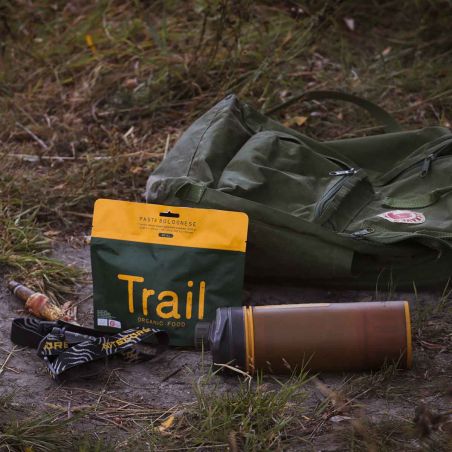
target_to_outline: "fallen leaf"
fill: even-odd
[[[172,427],[176,419],[174,415],[170,415],[166,420],[162,422],[158,428],[159,432],[163,432]]]
[[[347,18],[347,17],[343,19],[344,21],[344,22],[349,30],[354,31],[355,29],[355,22],[353,18]]]
[[[352,417],[346,416],[336,415],[331,417],[330,420],[331,421],[335,423],[339,423],[345,421],[347,421],[353,419]]]
[[[280,99],[283,100],[288,96],[289,92],[288,90],[282,90],[280,93]]]
[[[440,122],[440,125],[444,127],[449,128],[451,127],[451,122],[445,117],[443,117]]]
[[[430,350],[438,350],[443,348],[444,346],[440,344],[430,342],[422,340],[420,340],[420,344],[425,348],[426,348]]]
[[[308,117],[304,116],[296,116],[286,120],[283,124],[287,127],[290,127],[294,125],[301,126],[307,121]]]
[[[310,113],[310,116],[315,117],[320,117],[325,115],[322,112],[318,111],[314,111]]]
[[[96,46],[95,46],[93,38],[91,34],[87,34],[86,36],[85,34],[85,41],[88,47],[93,53],[94,55],[96,52]]]
[[[49,237],[53,237],[61,234],[62,231],[54,230],[51,230],[44,232],[44,236]]]
[[[127,79],[123,82],[123,86],[128,89],[133,89],[137,87],[138,86],[138,82],[137,78],[129,78],[131,79]]]
[[[285,46],[292,38],[292,32],[290,29],[289,31],[284,39],[282,43],[282,46]]]
[[[230,433],[229,431],[228,438],[229,448],[231,452],[237,452],[240,450],[238,446],[237,437],[237,435],[235,431],[231,431]]]
[[[338,413],[348,411],[350,408],[349,403],[345,396],[340,392],[332,389],[327,385],[321,381],[317,377],[313,379],[313,380],[316,387],[320,394],[324,397],[330,401],[333,407],[334,411]]]

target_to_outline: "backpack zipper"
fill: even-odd
[[[324,210],[326,206],[330,203],[332,199],[339,191],[346,181],[348,177],[355,174],[358,170],[351,168],[347,170],[340,170],[328,172],[330,176],[340,176],[340,179],[331,187],[327,190],[319,201],[316,205],[314,212],[314,218],[320,217]]]
[[[423,178],[427,176],[431,169],[433,161],[438,160],[442,158],[446,158],[450,157],[446,155],[440,156],[440,152],[430,154],[422,160],[416,162],[403,169],[395,176],[385,183],[386,184],[392,181],[398,177],[403,173],[410,170],[420,166],[421,165],[420,177]]]
[[[445,151],[447,151],[449,147],[452,147],[449,145],[452,145],[452,141],[450,138],[444,143],[439,144],[439,148],[425,157],[422,163],[421,172],[420,176],[422,177],[422,178],[426,176],[430,170],[432,166],[433,161],[439,158],[440,157],[447,157],[440,155]]]
[[[404,169],[393,178],[391,180],[395,179],[397,177],[402,173],[421,165],[420,177],[423,178],[427,176],[431,169],[433,161],[440,159],[438,158],[450,157],[446,155],[440,156],[441,152],[445,149],[442,149],[438,151],[430,154],[422,160],[417,161],[417,162]]]
[[[368,227],[369,228],[362,229],[351,233],[351,236],[356,239],[360,239],[365,236],[373,233],[375,230],[374,228]]]
[[[421,176],[423,178],[427,175],[431,168],[432,164],[433,161],[438,157],[435,153],[431,153],[425,158],[422,165]]]
[[[341,170],[333,171],[329,172],[329,175],[332,176],[341,176],[352,175],[356,173],[358,171],[353,168],[351,168],[347,170]]]
[[[378,181],[377,186],[385,185],[389,183],[398,177],[403,173],[409,170],[417,167],[421,165],[420,177],[424,179],[431,170],[433,161],[441,157],[448,157],[448,155],[440,155],[449,149],[448,148],[452,143],[452,138],[448,136],[445,140],[444,137],[442,142],[435,146],[437,149],[433,152],[424,157],[419,159],[405,168],[400,169],[395,175],[386,180],[383,179],[383,182]]]

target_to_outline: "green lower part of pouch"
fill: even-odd
[[[217,307],[241,306],[245,257],[243,252],[158,245],[99,238],[91,238],[91,256],[94,291],[94,324],[96,328],[105,331],[117,331],[136,326],[148,326],[165,330],[170,334],[170,345],[185,346],[193,346],[194,328],[198,321],[210,321],[214,319]]]

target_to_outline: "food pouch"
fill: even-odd
[[[101,199],[95,202],[91,246],[91,256],[94,291],[94,323],[96,328],[106,331],[117,331],[136,326],[147,326],[165,330],[170,334],[170,345],[193,346],[195,324],[199,321],[213,321],[217,307],[241,306],[248,219],[246,214],[237,212],[149,204]]]

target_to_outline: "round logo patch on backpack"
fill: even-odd
[[[425,217],[422,213],[408,210],[396,210],[392,211],[388,211],[378,215],[378,216],[387,220],[394,223],[417,224],[421,224],[425,222]]]

